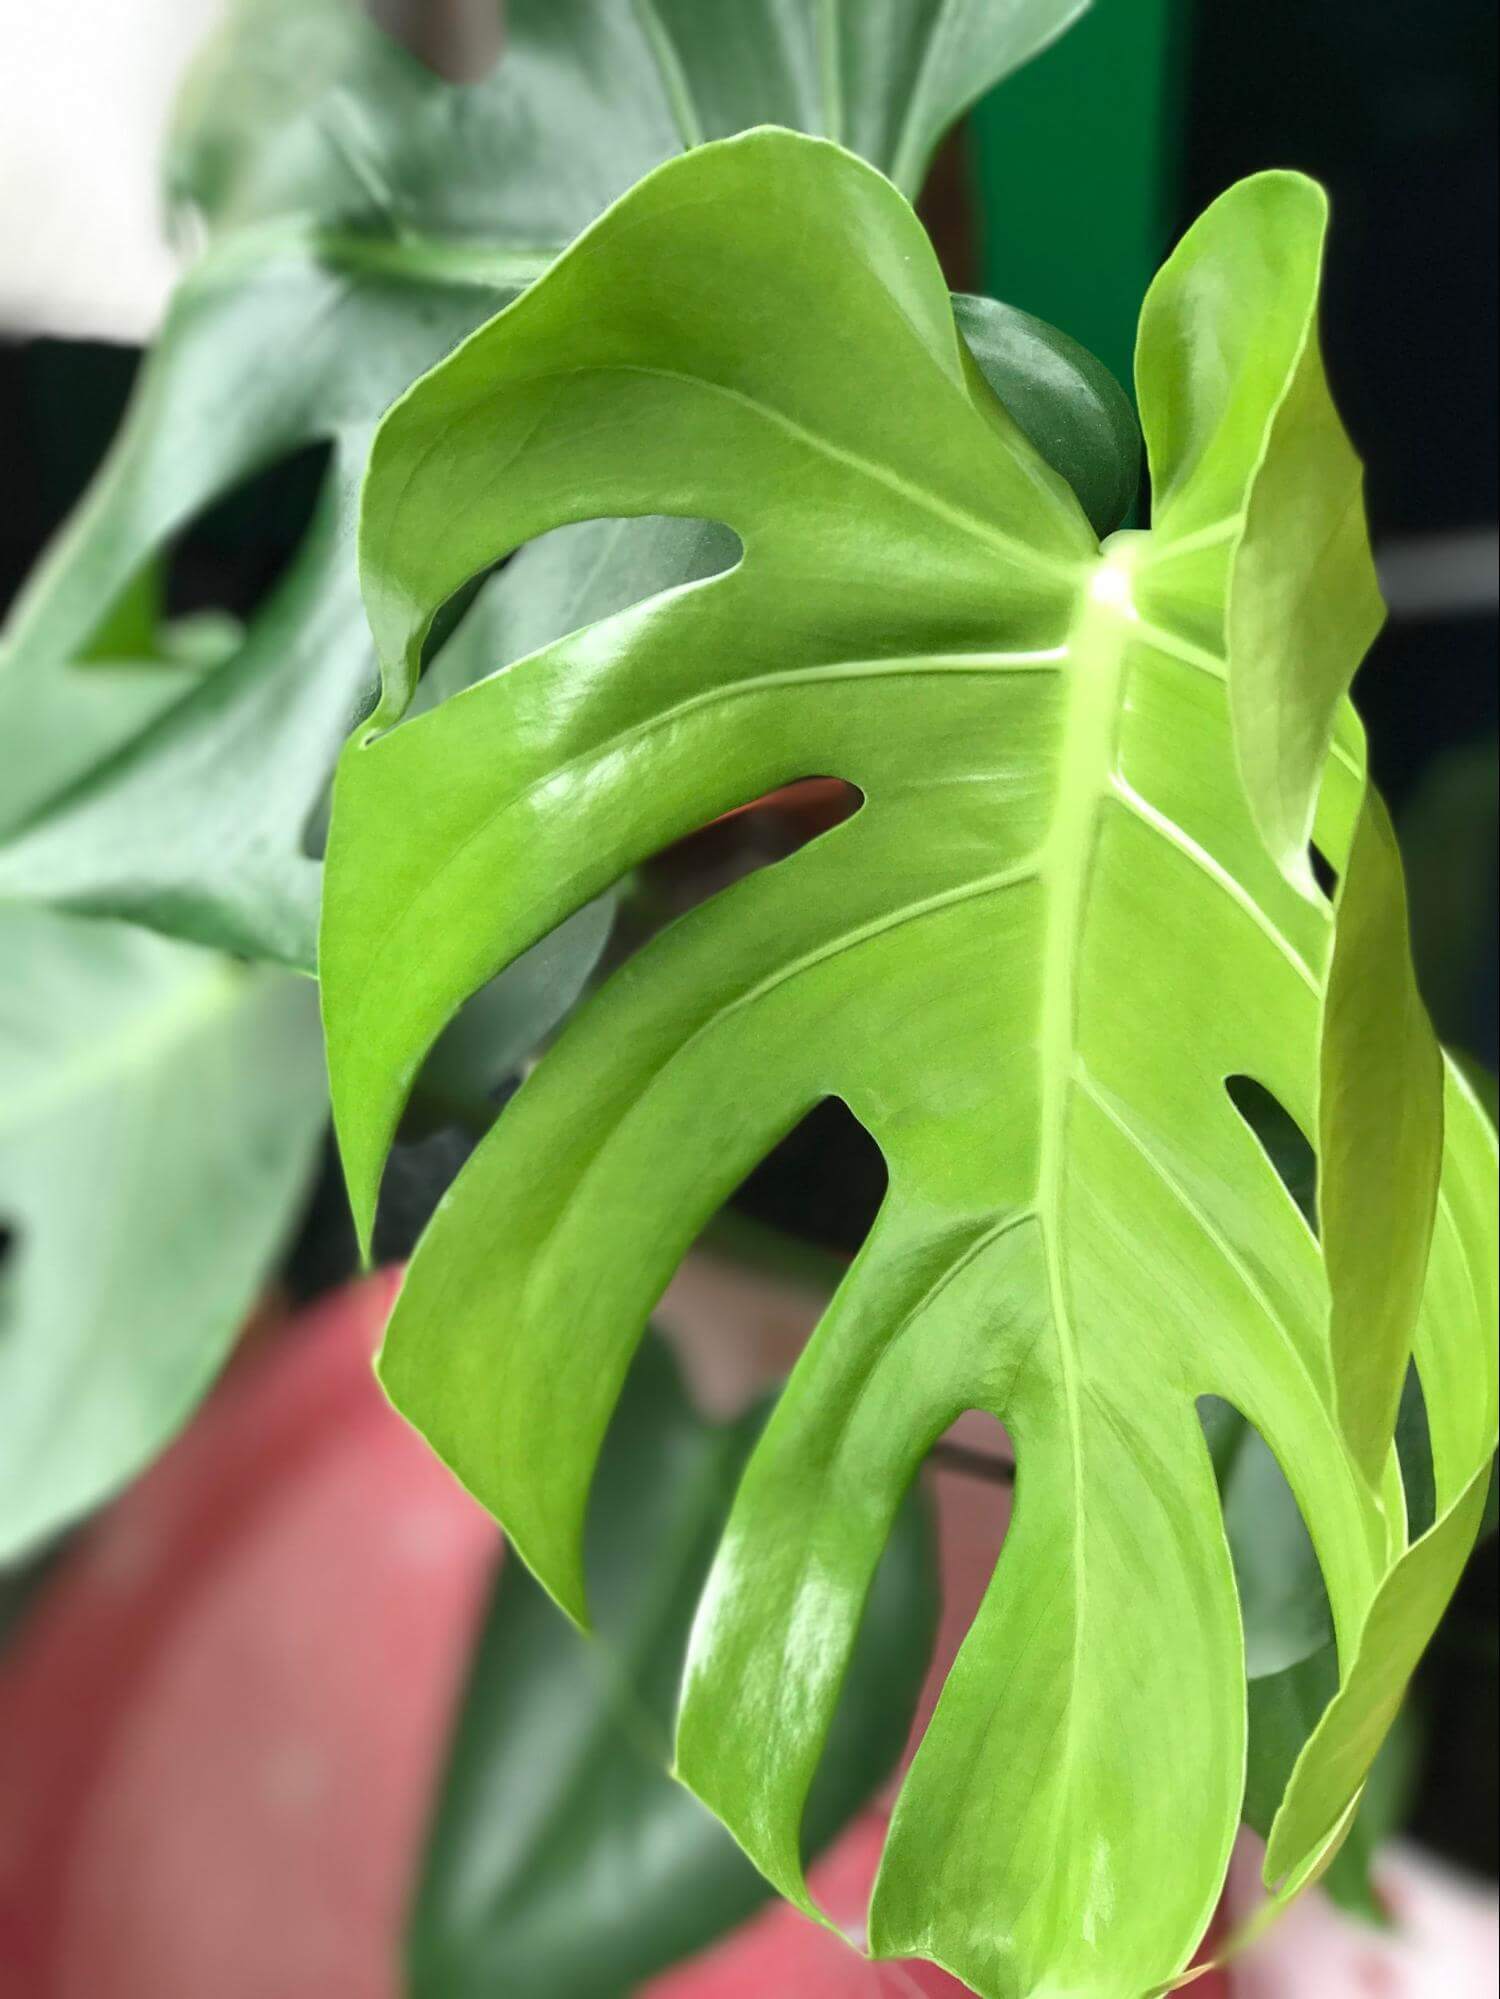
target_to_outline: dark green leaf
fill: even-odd
[[[758,1416],[715,1430],[693,1413],[665,1349],[648,1342],[635,1363],[603,1453],[588,1535],[598,1642],[581,1639],[516,1560],[507,1562],[484,1623],[452,1749],[407,1942],[412,1993],[426,1999],[613,1999],[746,1918],[772,1891],[726,1833],[666,1772],[677,1692],[694,1609],[741,1470],[761,1424]],[[810,1853],[824,1846],[890,1771],[903,1745],[935,1632],[934,1556],[921,1505],[907,1504],[876,1580],[804,1837]]]
[[[1079,344],[1042,321],[993,299],[954,295],[954,317],[985,379],[1046,461],[1068,481],[1096,534],[1103,537],[1124,522],[1136,497],[1140,479],[1141,436],[1129,398],[1107,369]]]

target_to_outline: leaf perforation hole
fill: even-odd
[[[771,792],[745,801],[678,840],[642,864],[627,895],[620,950],[636,947],[659,929],[764,868],[783,862],[854,815],[864,803],[863,792],[840,778],[819,774],[797,779]]]
[[[918,1562],[928,1590],[909,1608],[923,1628],[911,1677],[888,1689],[887,1734],[882,1774],[909,1764],[930,1724],[951,1669],[992,1588],[1011,1520],[1018,1455],[1006,1427],[989,1411],[975,1407],[960,1413],[929,1448],[915,1492],[908,1494],[872,1588],[819,1775],[838,1759],[836,1734],[859,1669],[858,1645],[885,1614],[878,1592],[893,1592],[905,1560],[908,1592],[912,1589],[911,1565]],[[815,1784],[804,1815],[802,1844],[805,1862],[817,1845],[819,1789]],[[923,1537],[914,1555],[913,1536]]]
[[[732,1213],[835,1257],[851,1256],[862,1244],[886,1195],[888,1174],[879,1146],[840,1098],[829,1097],[813,1108],[744,1180],[727,1205]]]
[[[688,1249],[657,1308],[657,1321],[674,1345],[700,1406],[719,1416],[740,1414],[771,1383],[786,1379],[874,1221],[886,1190],[886,1163],[873,1139],[840,1099],[830,1098],[812,1106],[729,1193]]]
[[[211,501],[174,537],[161,582],[161,612],[170,621],[216,613],[246,620],[275,591],[304,543],[326,485],[332,452],[329,443],[321,439],[254,471]]]
[[[457,1118],[436,1123],[420,1120],[398,1134],[382,1182],[372,1244],[372,1261],[377,1267],[404,1263],[473,1150],[477,1135]],[[331,1134],[325,1141],[316,1175],[283,1269],[283,1280],[295,1300],[306,1303],[357,1277],[360,1261],[341,1164]]]
[[[1408,1366],[1398,1413],[1395,1439],[1406,1501],[1409,1538],[1414,1541],[1431,1529],[1436,1517],[1436,1481],[1430,1428],[1425,1399],[1417,1366],[1413,1361]]]
[[[524,543],[500,563],[466,582],[438,611],[423,647],[421,679],[406,719],[415,719],[454,695],[561,640],[656,597],[708,580],[736,566],[744,551],[739,537],[726,525],[701,517],[600,517],[569,523]]]
[[[1269,1677],[1312,1656],[1333,1642],[1334,1628],[1327,1590],[1308,1526],[1279,1458],[1261,1432],[1235,1406],[1212,1395],[1199,1398],[1198,1411],[1218,1488],[1244,1629],[1247,1676],[1253,1680]]]
[[[973,1408],[962,1413],[930,1448],[925,1465],[925,1483],[933,1507],[936,1529],[939,1614],[931,1664],[912,1726],[911,1746],[913,1750],[928,1726],[949,1673],[993,1585],[1012,1517],[1018,1481],[1018,1451],[1006,1427],[989,1411]]]
[[[958,1474],[991,1486],[1013,1487],[1016,1475],[1016,1461],[1012,1443],[1003,1425],[989,1412],[975,1409],[965,1412],[930,1449],[928,1463],[933,1474]],[[994,1553],[998,1556],[999,1542],[997,1538]]]
[[[1019,1474],[1017,1445],[1002,1422],[989,1411],[973,1407],[961,1414],[930,1447],[926,1462],[926,1482],[933,1499],[938,1529],[941,1618],[933,1666],[917,1723],[924,1729],[946,1675],[990,1588],[1011,1520]]]
[[[852,1803],[892,1778],[906,1755],[913,1752],[930,1719],[948,1662],[941,1654],[947,1607],[934,1544],[937,1520],[932,1495],[917,1484],[904,1495],[866,1596],[818,1767],[803,1810],[799,1844],[804,1867],[810,1865],[846,1821]]]
[[[1312,1230],[1317,1231],[1317,1158],[1313,1145],[1280,1100],[1262,1084],[1248,1075],[1236,1074],[1225,1078],[1226,1093],[1259,1145],[1274,1172]]]

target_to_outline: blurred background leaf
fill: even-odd
[[[7,1235],[0,1277],[0,1566],[46,1541],[142,1467],[179,1428],[227,1355],[287,1239],[306,1188],[325,1117],[321,1037],[312,987],[269,969],[250,970],[140,931],[37,911],[0,911],[0,1219]]]

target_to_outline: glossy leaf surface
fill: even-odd
[[[352,494],[376,420],[403,388],[518,290],[635,178],[685,145],[767,119],[846,137],[914,189],[942,132],[973,98],[1063,30],[1087,0],[1008,0],[1001,7],[936,0],[871,0],[852,11],[804,0],[516,1],[506,9],[506,56],[484,82],[458,87],[437,78],[376,29],[357,0],[241,0],[195,66],[174,125],[166,175],[173,200],[209,225],[211,248],[180,285],[119,437],[85,499],[33,576],[0,648],[0,707],[28,716],[141,570],[203,509],[274,460],[319,440],[335,447],[325,508],[295,566],[220,673],[165,708],[99,725],[108,758],[74,757],[65,784],[29,800],[29,832],[0,857],[0,896],[131,918],[186,938],[311,970],[320,872],[305,840],[344,736],[373,696],[374,670],[352,565]]]
[[[518,1562],[502,1571],[474,1657],[407,1943],[411,1989],[418,1999],[483,1999],[500,1989],[520,1999],[607,1999],[704,1946],[750,1914],[771,1891],[731,1839],[667,1773],[674,1705],[693,1611],[738,1478],[762,1422],[758,1416],[715,1430],[691,1410],[665,1350],[649,1341],[634,1366],[601,1459],[591,1515],[589,1558],[599,1645],[579,1637]],[[819,1851],[888,1775],[904,1743],[935,1629],[933,1550],[919,1504],[903,1509],[872,1597],[837,1734],[807,1826],[809,1851]]]
[[[0,1563],[45,1540],[120,1486],[176,1432],[217,1373],[292,1225],[324,1132],[326,1097],[315,996],[304,982],[125,928],[32,910],[0,913],[0,1220],[12,1237],[0,1275]]]
[[[1368,634],[1367,563],[1343,536],[1318,572],[1302,535],[1347,489],[1348,447],[1304,381],[1305,338],[1268,381],[1263,320],[1313,324],[1324,203],[1300,176],[1262,175],[1225,195],[1186,238],[1144,312],[1139,383],[1163,520],[1100,545],[1072,494],[990,392],[965,351],[927,239],[892,186],[836,147],[769,131],[700,150],[642,182],[521,299],[413,389],[382,424],[365,487],[360,561],[385,681],[381,710],[345,753],[336,789],[321,951],[336,1122],[362,1227],[413,1068],[466,994],[640,859],[734,805],[810,773],[842,777],[865,803],[838,828],[690,913],[629,962],[570,1024],[471,1160],[413,1260],[380,1363],[385,1384],[568,1610],[587,1616],[580,1538],[594,1461],[637,1338],[683,1249],[744,1175],[819,1099],[839,1095],[885,1152],[890,1192],[747,1466],[697,1617],[678,1727],[677,1768],[788,1897],[805,1902],[798,1833],[863,1602],[900,1498],[931,1442],[966,1408],[1000,1416],[1019,1448],[1018,1504],[1002,1559],[901,1792],[869,1920],[877,1953],[931,1955],[990,1999],[1133,1996],[1179,1973],[1212,1912],[1242,1804],[1246,1689],[1240,1610],[1197,1399],[1214,1394],[1252,1421],[1283,1466],[1322,1565],[1340,1654],[1341,1689],[1300,1756],[1270,1842],[1271,1877],[1287,1892],[1328,1859],[1473,1531],[1494,1434],[1492,1136],[1462,1082],[1449,1076],[1441,1194],[1420,1187],[1374,1254],[1404,1269],[1432,1242],[1415,1352],[1431,1419],[1439,1517],[1410,1549],[1394,1451],[1369,1476],[1371,1406],[1330,1328],[1332,1267],[1225,1086],[1248,1075],[1322,1146],[1369,1088],[1402,1097],[1433,1161],[1444,1108],[1418,1071],[1360,1057],[1329,988],[1351,955],[1392,981],[1395,923],[1340,924],[1267,823],[1300,786],[1330,678],[1298,683],[1295,605],[1313,590],[1327,659],[1351,665]],[[745,551],[737,566],[568,637],[401,726],[432,619],[474,573],[561,522],[649,509],[727,523]],[[1317,831],[1355,909],[1390,887],[1356,836],[1365,791],[1359,726],[1337,705]],[[1353,1157],[1321,1194],[1323,1227],[1343,1231],[1389,1162]],[[1268,776],[1256,703],[1303,705]],[[1280,498],[1253,533],[1227,526],[1269,478]]]

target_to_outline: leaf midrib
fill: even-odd
[[[1036,1202],[1070,1446],[1073,1600],[1071,1682],[1079,1680],[1086,1641],[1087,1565],[1084,1528],[1087,1483],[1083,1470],[1080,1363],[1070,1301],[1062,1222],[1067,1136],[1078,1057],[1078,966],[1092,888],[1102,803],[1109,794],[1116,767],[1127,625],[1107,596],[1106,579],[1120,575],[1129,601],[1129,541],[1116,554],[1106,550],[1095,574],[1081,592],[1068,642],[1071,664],[1059,755],[1056,802],[1042,854],[1045,920],[1038,1026],[1040,1113]],[[1059,1766],[1072,1761],[1077,1702],[1067,1701]],[[1072,1787],[1064,1783],[1054,1793],[1060,1814]]]

